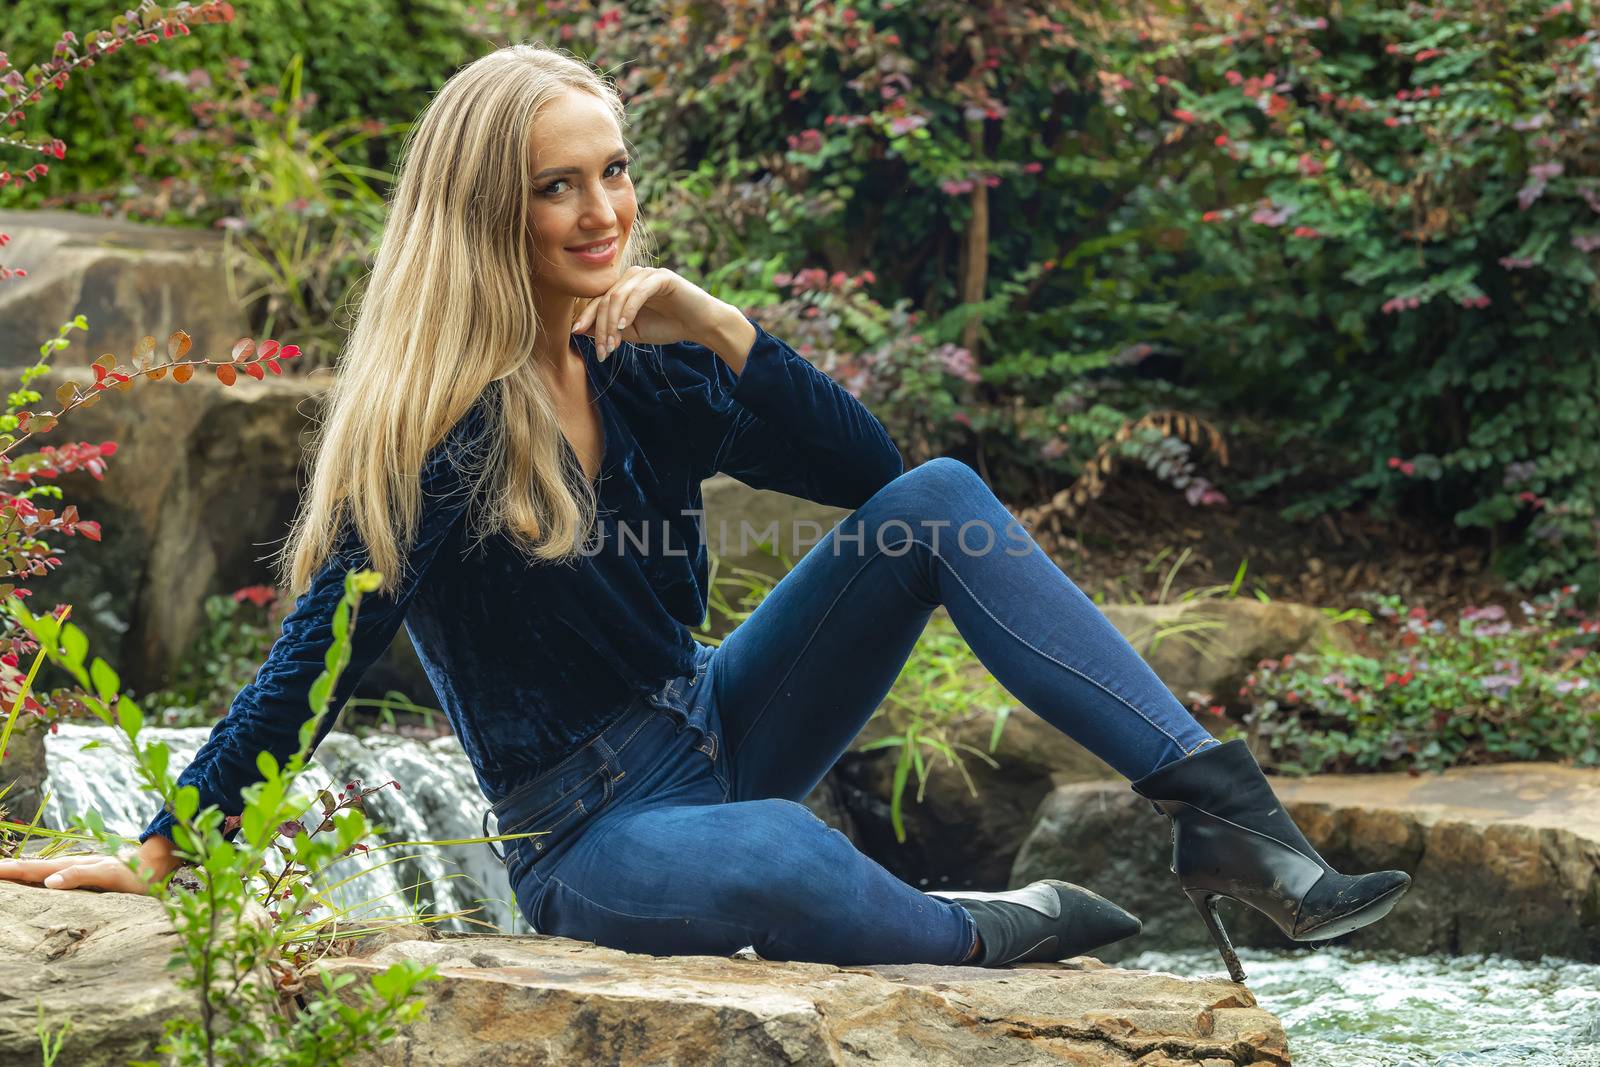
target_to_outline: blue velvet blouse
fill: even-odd
[[[783,342],[755,324],[757,338],[739,374],[709,348],[692,342],[629,348],[600,363],[590,337],[573,335],[587,367],[604,427],[604,454],[596,487],[600,510],[589,548],[574,564],[535,564],[502,535],[472,539],[465,520],[471,488],[458,466],[485,429],[488,391],[429,455],[422,474],[423,515],[396,595],[366,594],[361,601],[350,654],[316,741],[320,743],[362,675],[405,624],[439,700],[491,803],[554,764],[621,716],[636,696],[658,690],[668,679],[692,673],[695,647],[690,630],[706,618],[708,573],[700,481],[720,471],[754,488],[774,490],[853,510],[904,470],[899,450],[879,421],[855,397]],[[198,788],[201,803],[234,815],[242,809],[241,789],[259,778],[255,754],[267,749],[282,763],[297,749],[299,728],[309,718],[308,689],[322,670],[346,570],[366,565],[364,549],[350,532],[296,603],[254,680],[242,688],[178,781]],[[162,810],[139,836],[171,835],[172,813]]]

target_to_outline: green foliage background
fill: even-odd
[[[220,75],[226,56],[247,59],[261,84],[274,84],[296,54],[302,56],[318,99],[317,118],[322,125],[373,114],[410,122],[433,92],[458,66],[481,53],[485,45],[467,30],[466,4],[456,0],[240,0],[232,22],[197,25],[190,36],[149,47],[125,47],[109,59],[77,73],[66,92],[46,92],[20,129],[55,131],[71,143],[70,163],[51,176],[50,193],[110,187],[137,163],[131,147],[140,140],[128,121],[137,114],[186,118],[188,96],[180,87],[159,81],[154,68],[201,69]],[[0,47],[19,69],[48,58],[50,43],[70,29],[81,38],[89,31],[106,28],[125,5],[94,0],[7,0],[4,18],[0,20]]]
[[[153,66],[218,68],[228,54],[250,59],[255,85],[272,85],[297,54],[318,100],[309,129],[357,118],[406,123],[458,65],[504,41],[534,39],[570,48],[612,74],[628,99],[639,156],[634,172],[667,263],[751,308],[874,406],[914,462],[944,453],[974,461],[1007,498],[1040,501],[1072,482],[1101,449],[1148,469],[1197,503],[1258,497],[1299,518],[1355,507],[1433,517],[1487,541],[1504,576],[1532,590],[1575,580],[1590,594],[1600,585],[1600,430],[1596,254],[1600,254],[1600,42],[1595,3],[1536,0],[1244,4],[1030,0],[982,9],[951,0],[801,3],[796,0],[545,0],[472,13],[458,0],[298,3],[244,0],[234,23],[114,57],[74,91],[50,94],[30,120],[72,140],[67,164],[21,198],[115,186],[133,172],[134,106],[182,122],[187,92],[155,78]],[[1234,478],[1190,439],[1151,430],[1117,436],[1144,414],[1174,409],[1205,417],[1227,434],[1257,433],[1278,469]],[[16,0],[0,39],[19,65],[64,25],[85,31],[110,17],[97,3]],[[988,216],[981,300],[967,299],[967,235],[977,211]],[[365,163],[387,165],[399,135],[364,141]],[[225,189],[199,224],[230,210]]]

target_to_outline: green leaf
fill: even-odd
[[[263,841],[265,829],[265,822],[261,809],[252,803],[247,806],[241,814],[241,831],[251,846],[259,846]]]
[[[121,689],[120,677],[114,669],[100,657],[95,657],[90,666],[90,678],[99,697],[108,703],[115,699]]]
[[[106,832],[101,815],[96,808],[91,807],[84,810],[79,817],[83,825],[92,833],[100,836]]]
[[[994,753],[1000,739],[1004,725],[1012,710],[1008,707],[1002,707],[996,710],[994,717],[994,722],[989,742],[989,751]]]
[[[902,749],[901,756],[897,764],[892,785],[891,822],[898,842],[905,843],[906,837],[902,816],[903,792],[912,767],[912,755],[915,750],[915,745],[910,745]]]
[[[60,651],[69,664],[81,666],[88,649],[87,635],[75,624],[67,622],[59,630]]]
[[[181,820],[191,820],[198,808],[199,800],[199,793],[197,787],[185,785],[179,788],[174,799],[173,809],[176,816]]]
[[[327,705],[332,688],[332,675],[325,671],[314,681],[309,690],[309,704],[314,711],[321,712]]]
[[[163,783],[167,780],[170,757],[170,750],[166,744],[161,742],[155,742],[144,749],[145,757],[149,765],[152,777],[157,781]]]
[[[117,703],[117,715],[119,724],[124,732],[131,739],[135,739],[144,725],[144,715],[137,705],[131,699],[124,697]]]

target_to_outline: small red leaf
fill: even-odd
[[[261,380],[265,378],[265,373],[258,362],[244,364],[243,370],[253,378],[257,380]]]
[[[237,378],[237,373],[231,364],[221,364],[215,367],[215,373],[217,378],[225,386],[232,386],[235,382]]]
[[[101,530],[98,522],[87,520],[76,523],[76,531],[92,541],[99,542],[101,539]]]
[[[257,353],[259,357],[265,359],[273,356],[278,350],[280,346],[278,341],[269,339],[260,345]]]

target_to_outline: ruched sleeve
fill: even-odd
[[[300,728],[311,716],[309,689],[325,668],[335,609],[343,595],[345,572],[370,566],[366,549],[348,523],[335,549],[281,625],[280,633],[254,680],[242,688],[177,781],[198,788],[201,808],[215,804],[227,815],[242,811],[242,789],[260,778],[256,754],[266,749],[282,764],[298,749]],[[393,596],[377,592],[364,594],[355,617],[349,661],[334,690],[314,743],[320,744],[366,670],[384,652],[402,624],[407,609],[441,544],[466,512],[472,488],[467,474],[488,429],[484,402],[481,398],[428,456],[421,474],[422,510],[417,533]],[[175,816],[163,806],[140,835],[140,843],[156,833],[171,838]]]
[[[722,471],[753,488],[775,490],[827,505],[855,509],[905,470],[900,452],[883,425],[855,396],[783,342],[752,321],[757,335],[741,372],[737,373],[710,348],[689,341],[662,347],[662,368],[675,385],[703,478]]]

